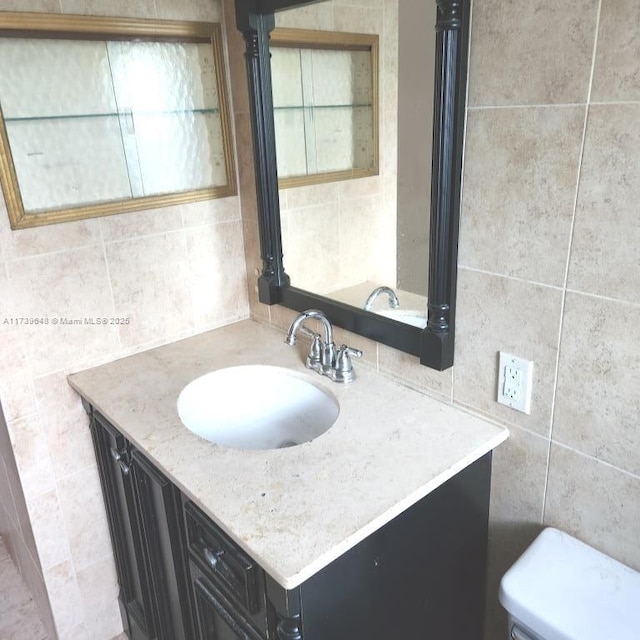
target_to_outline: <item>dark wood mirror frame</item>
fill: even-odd
[[[434,103],[432,185],[430,219],[430,242],[427,326],[424,330],[293,287],[283,265],[283,260],[269,48],[269,35],[275,26],[274,12],[315,3],[319,0],[236,0],[236,21],[246,43],[246,61],[248,78],[263,270],[258,282],[260,301],[270,305],[279,304],[300,312],[311,307],[322,310],[336,325],[420,358],[420,363],[434,369],[445,370],[453,365],[457,271],[457,258],[466,98],[470,0],[437,0],[436,43],[436,58],[434,82]]]

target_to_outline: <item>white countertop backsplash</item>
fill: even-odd
[[[285,346],[281,333],[252,321],[244,321],[68,376],[70,384],[112,423],[284,588],[292,589],[509,437],[507,430],[399,384],[355,362],[358,378],[350,385],[339,385],[304,368],[302,350]],[[332,428],[312,442],[289,448],[263,451],[230,449],[207,442],[188,431],[177,416],[176,402],[181,389],[194,378],[220,368],[251,364],[273,365],[306,372],[312,381],[328,389],[340,401],[340,414]]]

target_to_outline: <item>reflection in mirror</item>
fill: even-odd
[[[377,115],[378,93],[378,36],[306,30],[278,29],[271,35],[271,58],[275,132],[277,144],[277,167],[280,188],[374,175],[378,173],[378,128]]]
[[[383,19],[367,21],[378,29],[380,40],[379,93],[380,175],[309,187],[280,190],[280,201],[284,265],[292,286],[362,309],[423,329],[427,322],[431,154],[433,111],[433,80],[436,10],[435,0],[405,0],[386,3]],[[278,103],[284,100],[282,88],[288,86],[284,64],[272,63],[279,176],[281,168],[288,171],[288,164],[280,159],[292,157],[294,144],[304,147],[306,123],[300,122],[300,135],[285,135],[284,128],[279,126]],[[340,121],[335,116],[326,120],[314,119],[313,125],[326,139],[340,130]],[[341,28],[357,31],[366,9],[362,9],[352,23],[342,21]],[[390,288],[400,304],[394,307],[391,296],[385,293],[369,298],[378,287]],[[330,87],[338,73],[325,68],[322,81]],[[286,94],[292,101],[297,93],[291,88]],[[399,27],[395,38],[393,27],[396,23]],[[416,60],[420,60],[418,82]],[[339,162],[338,153],[334,151],[334,160]],[[371,17],[381,14],[371,10]],[[274,49],[274,58],[280,54]]]
[[[165,204],[161,198],[174,194],[168,203],[226,195],[232,188],[228,157],[228,125],[219,76],[220,62],[211,43],[214,36],[219,39],[218,25],[196,23],[188,29],[178,26],[172,36],[172,23],[153,23],[159,34],[138,36],[129,21],[127,36],[81,32],[76,40],[66,32],[15,33],[0,38],[0,100],[4,125],[3,189],[15,195],[8,199],[13,228],[128,210]],[[117,29],[118,22],[87,18],[87,28]],[[50,17],[61,29],[65,18]]]

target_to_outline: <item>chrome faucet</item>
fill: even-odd
[[[393,289],[387,286],[380,286],[373,290],[367,299],[364,306],[364,310],[371,311],[373,307],[374,302],[379,295],[384,294],[388,295],[389,299],[389,307],[393,309],[397,308],[399,305],[399,301],[397,296]]]
[[[318,310],[310,309],[299,314],[290,325],[285,341],[287,345],[292,346],[296,345],[298,332],[312,338],[312,343],[306,361],[306,367],[328,377],[336,382],[347,383],[352,382],[355,378],[355,373],[350,357],[362,357],[362,351],[342,345],[337,349],[333,339],[333,327],[325,314]],[[305,320],[314,319],[321,322],[324,330],[324,339],[317,333],[304,326]]]

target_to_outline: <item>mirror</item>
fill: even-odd
[[[360,242],[357,246],[374,245],[373,259],[365,258],[361,251],[355,251],[350,263],[374,262],[381,273],[368,281],[352,268],[345,270],[345,278],[350,277],[356,281],[336,289],[327,286],[328,272],[350,257],[343,251],[358,234],[344,235],[337,254],[331,255],[321,278],[314,276],[307,263],[318,260],[318,254],[330,253],[329,243],[313,243],[313,231],[305,243],[296,238],[288,249],[287,236],[293,237],[291,225],[307,233],[311,222],[314,231],[319,227],[318,216],[308,215],[305,222],[299,212],[291,215],[288,195],[281,212],[277,191],[276,148],[273,132],[273,111],[269,57],[269,34],[274,28],[273,12],[309,3],[283,0],[236,0],[237,23],[246,41],[249,85],[250,89],[263,269],[259,282],[260,300],[269,304],[281,304],[296,310],[316,307],[324,311],[335,324],[419,357],[422,364],[441,370],[453,365],[457,245],[465,106],[469,2],[458,0],[437,0],[433,101],[433,128],[425,127],[427,139],[433,139],[431,180],[425,153],[421,152],[422,163],[409,157],[410,176],[406,185],[399,181],[398,216],[405,200],[415,220],[422,223],[420,230],[400,225],[393,228],[393,237],[415,239],[416,252],[423,261],[423,267],[416,267],[415,260],[409,261],[404,276],[398,266],[412,252],[401,246],[401,259],[396,252],[396,242],[384,243],[385,231],[378,231],[381,242]],[[377,308],[382,314],[362,309],[369,294],[383,285],[390,289],[410,280],[412,298],[397,309]],[[345,217],[338,220],[338,227],[360,215],[360,235],[371,226],[372,212],[366,208],[361,211],[345,208]],[[416,69],[422,70],[429,62],[430,55],[424,55],[424,36],[419,47],[410,55],[414,70],[411,82],[416,83]],[[396,199],[382,198],[390,213],[381,218],[396,225]],[[394,303],[393,292],[383,288],[371,305]],[[289,268],[291,249],[300,253],[299,274]],[[430,206],[415,186],[430,183]],[[421,314],[427,277],[428,281],[427,322]],[[430,120],[423,114],[414,114],[414,120],[425,125]],[[429,250],[425,251],[420,235],[429,237]],[[350,297],[349,287],[356,287],[357,303]],[[390,256],[386,265],[379,257],[383,254]],[[430,74],[425,74],[424,84],[428,86]],[[403,185],[409,195],[400,195]],[[418,0],[401,4],[423,4]],[[424,35],[425,26],[416,30]],[[311,276],[300,275],[305,269]],[[287,270],[283,259],[284,246]]]
[[[0,14],[0,156],[1,177],[13,229],[234,194],[234,190],[219,24],[121,20],[91,17],[20,14]]]
[[[281,49],[281,29],[274,29],[270,42],[276,142],[279,181],[284,265],[293,286],[424,329],[427,323],[427,290],[429,219],[425,214],[430,195],[431,149],[436,8],[435,0],[391,3],[386,8],[378,33],[368,38],[381,38],[382,56],[375,82],[360,72],[364,65],[348,57],[361,51],[339,51],[340,57],[318,60],[306,83],[291,83],[298,74],[291,72],[306,60],[296,49]],[[370,113],[344,107],[351,101],[367,104],[372,98],[379,112],[380,129],[385,132],[379,180],[322,190],[322,195],[302,189],[292,193],[290,206],[284,189],[310,183],[282,180],[292,165],[304,166],[304,143],[312,127],[316,138],[333,140],[328,154],[312,145],[314,155],[338,163],[356,146],[351,135],[351,122]],[[286,42],[305,41],[317,48],[309,51],[311,67],[322,41],[331,38],[346,47],[367,35],[288,29]],[[296,102],[298,95],[322,93],[324,109],[314,109],[307,121],[280,105]],[[416,82],[416,55],[425,58],[422,82]],[[385,26],[398,24],[398,38],[385,36]],[[376,84],[386,88],[381,102],[369,86]],[[350,22],[340,21],[343,28],[357,28],[361,13]],[[347,172],[326,181],[361,178]]]

